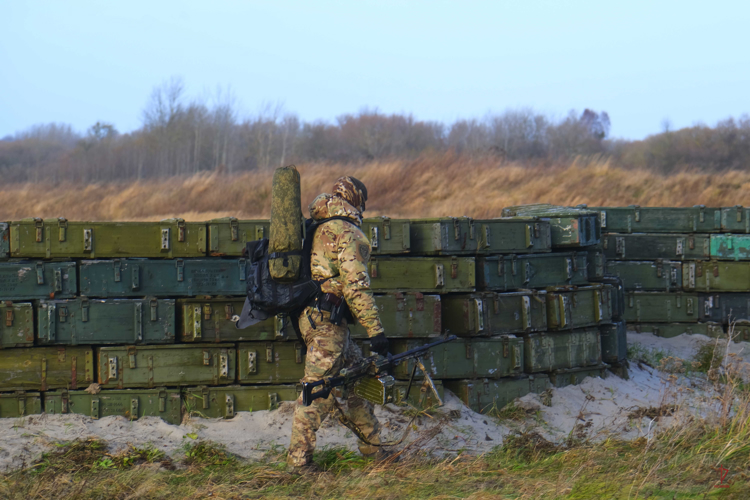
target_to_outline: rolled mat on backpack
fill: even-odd
[[[289,166],[276,169],[273,179],[272,188],[272,201],[269,242],[269,257],[275,253],[286,254],[273,258],[269,258],[269,270],[273,279],[282,282],[293,282],[299,278],[301,258],[300,254],[303,245],[300,176],[295,166]],[[298,254],[288,255],[289,252]]]

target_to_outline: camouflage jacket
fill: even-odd
[[[371,244],[359,227],[362,221],[361,212],[340,197],[328,194],[321,194],[309,205],[311,217],[316,220],[337,216],[350,218],[352,223],[340,220],[326,222],[316,230],[311,253],[311,269],[313,280],[328,280],[321,286],[324,293],[332,293],[345,298],[351,312],[358,322],[366,329],[368,336],[372,337],[384,332],[370,287],[370,279],[367,268],[371,250]]]

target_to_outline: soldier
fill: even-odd
[[[387,352],[388,345],[370,287],[370,279],[367,268],[372,247],[360,228],[368,192],[362,182],[352,177],[342,177],[336,181],[332,194],[320,194],[309,206],[311,217],[316,220],[334,217],[346,217],[348,221],[338,219],[322,223],[315,232],[311,255],[312,278],[322,283],[322,296],[314,303],[304,309],[299,318],[299,325],[307,350],[303,382],[313,382],[336,374],[344,367],[361,359],[361,351],[350,339],[346,318],[338,324],[331,323],[331,309],[345,301],[351,314],[367,331],[373,352]],[[302,395],[296,402],[291,440],[287,461],[294,468],[313,467],[312,457],[316,442],[316,433],[322,421],[334,408],[334,396],[330,395],[327,399],[318,398],[308,407],[302,406]],[[347,417],[359,428],[370,443],[380,444],[380,426],[373,412],[373,405],[350,392],[347,401]],[[382,460],[389,454],[375,446],[359,441],[359,449],[363,456]]]

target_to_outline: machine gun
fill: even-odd
[[[418,367],[425,376],[423,384],[424,390],[431,390],[441,407],[443,403],[424,364],[422,358],[432,347],[458,339],[453,335],[434,342],[394,355],[389,354],[385,356],[377,355],[368,357],[351,367],[342,369],[338,376],[326,377],[318,381],[302,383],[303,406],[309,406],[317,398],[328,398],[334,388],[353,386],[354,393],[363,398],[377,404],[383,404],[395,402],[395,379],[388,373],[393,367],[406,360],[415,359],[409,382],[403,400],[407,400]]]

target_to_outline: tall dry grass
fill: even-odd
[[[328,191],[336,178],[342,175],[352,175],[364,181],[370,193],[367,216],[382,215],[413,218],[445,216],[498,217],[505,206],[544,202],[567,205],[586,203],[590,205],[690,206],[697,204],[712,206],[732,206],[736,204],[750,204],[750,172],[732,171],[721,174],[685,172],[664,176],[644,170],[625,170],[611,166],[606,159],[580,160],[565,164],[531,166],[492,159],[471,159],[448,154],[409,161],[374,162],[354,165],[321,163],[301,165],[303,203],[309,203],[318,193]],[[65,183],[7,184],[0,186],[0,221],[30,217],[65,217],[72,220],[156,220],[167,217],[182,217],[191,221],[231,215],[242,218],[269,217],[272,171],[263,171],[233,176],[206,174],[129,183],[115,183],[80,185]]]

